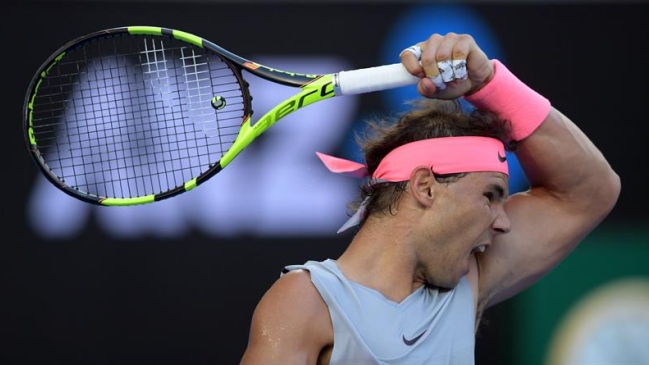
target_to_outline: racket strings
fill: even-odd
[[[230,147],[239,131],[245,108],[242,88],[234,71],[219,57],[175,40],[158,37],[115,37],[110,44],[104,40],[87,44],[80,48],[71,50],[49,70],[34,99],[32,124],[41,157],[53,173],[68,185],[93,195],[126,198],[155,194],[173,189],[209,170]],[[212,108],[210,101],[216,94],[226,99],[228,105],[220,111]]]

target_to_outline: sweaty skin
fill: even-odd
[[[585,236],[601,222],[615,205],[620,191],[620,179],[597,148],[569,118],[553,108],[541,126],[530,136],[519,142],[516,155],[531,185],[530,190],[509,196],[507,176],[501,173],[479,172],[471,173],[451,184],[438,184],[429,168],[415,168],[394,215],[369,216],[337,263],[347,278],[382,293],[388,299],[399,302],[425,283],[451,289],[463,276],[467,276],[474,294],[475,314],[478,320],[485,309],[517,294],[539,280],[571,252]],[[312,283],[308,272],[299,270],[284,275],[264,294],[253,315],[248,346],[241,360],[241,365],[328,364],[333,346],[333,330],[327,307]],[[402,63],[414,75],[422,77],[417,87],[422,95],[430,98],[453,99],[474,92],[484,86],[493,76],[493,65],[471,36],[450,33],[444,36],[436,34],[417,44],[422,48],[421,65],[411,52],[402,53]],[[467,59],[468,79],[450,82],[445,90],[437,90],[429,78],[438,74],[437,61],[452,59]],[[489,245],[484,252],[475,252],[481,245]]]

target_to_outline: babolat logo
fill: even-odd
[[[261,131],[268,128],[280,119],[293,112],[313,102],[333,95],[333,87],[332,82],[327,82],[319,87],[318,89],[313,89],[308,91],[304,91],[292,97],[276,107],[270,112],[263,117],[258,122],[254,124],[254,128]]]

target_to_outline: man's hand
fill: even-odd
[[[416,87],[421,95],[429,98],[448,99],[453,99],[470,94],[478,90],[492,79],[494,72],[493,65],[487,56],[479,47],[471,35],[465,34],[448,33],[444,36],[437,34],[431,35],[427,40],[420,42],[401,53],[401,60],[403,64],[410,73],[422,78]],[[416,52],[421,49],[421,55],[418,60]]]

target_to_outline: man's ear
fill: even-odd
[[[425,206],[429,206],[433,203],[435,184],[436,180],[431,168],[427,166],[419,166],[412,171],[409,181],[409,188],[412,195],[419,203]]]

